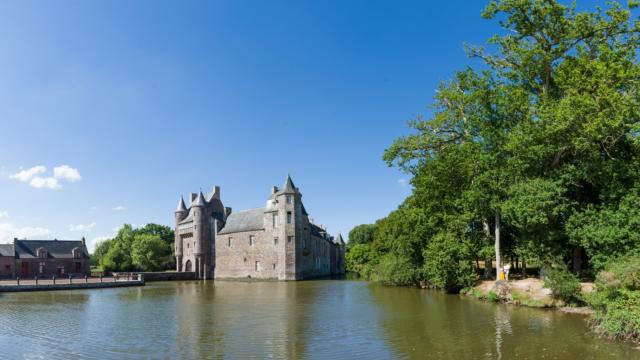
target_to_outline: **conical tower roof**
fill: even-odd
[[[286,193],[296,192],[296,188],[290,176],[291,175],[288,175],[282,188],[281,192]]]
[[[338,233],[336,240],[336,243],[341,244],[345,244],[343,239],[341,235],[341,233]]]
[[[183,212],[187,211],[184,201],[182,196],[181,195],[179,203],[177,207],[176,212]]]
[[[193,204],[192,205],[192,206],[196,206],[203,207],[206,205],[203,193],[200,191]]]

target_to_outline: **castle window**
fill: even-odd
[[[292,223],[292,212],[288,211],[290,212],[287,212],[287,223],[290,224]]]
[[[273,213],[272,216],[272,226],[273,228],[277,228],[278,224],[278,215],[277,213]]]
[[[255,261],[255,270],[256,272],[261,271],[260,262],[261,261]]]
[[[286,195],[286,202],[287,204],[291,204],[293,203],[293,199],[292,195]]]
[[[306,242],[304,238],[302,240],[302,245],[303,249],[306,249]]]
[[[44,262],[40,262],[39,265],[39,274],[44,274],[45,270],[46,263]]]
[[[277,246],[278,244],[278,239],[276,236],[274,239],[274,246]]]
[[[47,253],[46,249],[42,248],[38,248],[37,251],[37,257],[41,258],[45,258],[47,257]]]
[[[272,265],[274,271],[276,268],[276,264],[274,263]]]
[[[287,239],[288,243],[292,243],[293,239],[293,236],[288,236]]]
[[[76,247],[72,250],[72,254],[74,259],[78,259],[81,258],[81,253],[80,249]]]
[[[228,240],[228,247],[232,247],[232,237],[229,237]]]
[[[254,235],[250,235],[249,238],[249,245],[252,246],[255,244],[255,237]]]

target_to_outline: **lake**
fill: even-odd
[[[583,316],[546,310],[522,308],[481,302],[473,299],[426,290],[382,286],[360,281],[319,280],[298,282],[174,282],[148,283],[145,287],[92,290],[0,294],[0,358],[51,359],[191,359],[212,358],[235,359],[253,358],[260,359],[459,359],[463,358],[486,359],[544,358],[549,359],[640,359],[640,351],[634,349],[632,344],[602,340],[591,333]]]

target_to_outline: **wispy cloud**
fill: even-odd
[[[69,231],[75,232],[84,231],[90,231],[95,227],[96,223],[97,222],[93,222],[89,224],[80,224],[72,225],[74,224],[69,225]]]
[[[114,211],[125,211],[127,208],[125,206],[119,205],[113,208]]]
[[[4,218],[8,218],[9,216],[9,215],[8,211],[0,211],[0,219]]]
[[[27,169],[22,170],[10,176],[11,179],[15,179],[22,182],[27,183],[32,187],[37,188],[43,188],[55,190],[63,188],[60,182],[62,180],[70,182],[76,182],[81,180],[81,176],[78,170],[67,165],[56,166],[53,170],[53,176],[38,176],[47,172],[47,168],[41,164]]]
[[[19,227],[9,223],[2,223],[0,226],[0,243],[4,243],[11,242],[15,238],[23,239],[24,238],[31,239],[41,237],[51,237],[52,233],[50,229],[39,227]]]
[[[398,179],[398,184],[403,187],[408,185],[408,183],[407,179],[401,178],[402,179]]]

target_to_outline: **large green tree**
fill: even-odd
[[[468,285],[480,260],[484,260],[486,271],[495,260],[498,273],[501,263],[515,258],[538,263],[553,259],[562,259],[578,273],[585,265],[593,270],[619,255],[638,248],[636,214],[631,205],[637,198],[636,186],[640,167],[640,69],[637,52],[640,41],[640,24],[631,14],[638,4],[630,1],[626,8],[615,2],[593,11],[577,11],[575,4],[567,5],[554,0],[502,0],[490,2],[482,14],[486,19],[498,19],[505,31],[491,38],[487,48],[469,47],[469,54],[483,63],[482,70],[464,69],[438,87],[429,117],[419,117],[410,123],[414,133],[397,139],[385,152],[384,159],[389,165],[398,167],[412,176],[413,194],[400,208],[378,222],[371,246],[370,261],[373,265],[390,254],[414,266],[422,266],[420,277],[438,287],[453,289]]]

